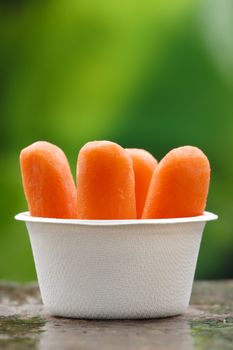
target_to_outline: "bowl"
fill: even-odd
[[[26,222],[32,248],[42,299],[45,306],[50,314],[57,316],[91,319],[106,319],[153,318],[177,315],[185,311],[189,303],[195,270],[202,234],[206,222],[217,219],[217,215],[207,212],[200,216],[186,218],[164,219],[130,220],[85,220],[42,218],[30,216],[28,212],[17,214],[16,219]]]

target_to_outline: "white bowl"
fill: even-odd
[[[141,220],[80,220],[58,219],[31,217],[28,212],[17,214],[16,219],[26,222],[31,242],[39,284],[44,305],[51,314],[59,316],[85,318],[105,318],[110,319],[166,317],[183,313],[189,304],[196,263],[203,230],[206,222],[217,219],[216,215],[206,212],[202,216],[186,218]]]

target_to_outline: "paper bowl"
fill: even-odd
[[[40,288],[43,302],[48,311],[53,315],[68,317],[112,319],[137,318],[151,318],[171,316],[183,313],[189,304],[196,263],[203,230],[206,222],[217,219],[216,215],[206,212],[202,216],[186,218],[141,220],[78,220],[58,219],[31,217],[28,212],[17,214],[16,219],[26,222],[30,238]]]

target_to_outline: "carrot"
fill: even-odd
[[[190,146],[184,146],[170,151],[161,161],[153,174],[142,217],[143,219],[156,218],[165,218],[188,217],[202,215],[206,205],[210,178],[210,167],[208,159],[200,149]]]
[[[77,164],[77,187],[78,209],[78,218],[83,219],[136,219],[136,211],[134,185],[134,176],[132,160],[127,152],[117,144],[109,141],[94,141],[86,144],[80,151]]]
[[[24,190],[30,213],[33,216],[41,217],[64,218],[75,218],[77,215],[77,204],[76,189],[75,185],[66,156],[61,149],[51,143],[39,141],[22,150],[20,154],[20,161],[23,184]]]
[[[149,187],[152,175],[158,163],[156,159],[148,151],[141,149],[135,149],[126,149],[132,159],[135,178],[135,194],[136,200],[137,218],[140,219],[142,215],[143,210]]]

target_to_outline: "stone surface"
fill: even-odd
[[[203,350],[207,349],[216,350],[233,349],[233,281],[226,281],[216,282],[195,282],[189,309],[184,315],[165,319],[149,320],[102,321],[55,318],[47,314],[41,303],[40,294],[36,283],[24,285],[6,282],[1,282],[0,287],[0,349],[25,349],[65,349],[116,350],[120,349],[139,350],[171,350],[176,349],[183,350],[198,349]]]

